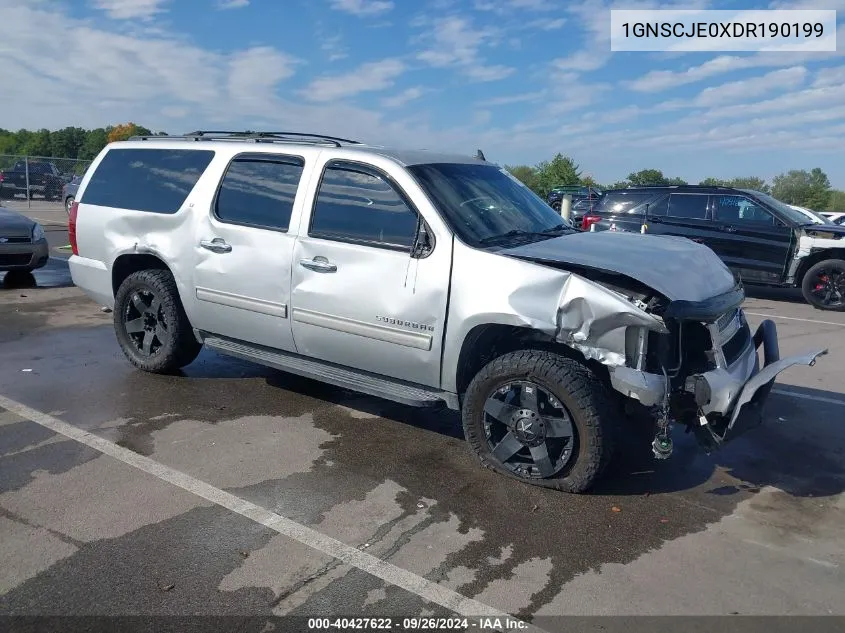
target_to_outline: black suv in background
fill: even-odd
[[[636,187],[607,191],[581,222],[581,230],[611,230],[685,237],[708,246],[748,285],[800,288],[807,302],[819,309],[845,311],[845,226],[813,223],[806,215],[765,193],[745,189],[686,185],[662,187]]]
[[[551,190],[548,195],[546,200],[549,205],[556,210],[560,212],[562,197],[568,194],[572,196],[573,209],[577,204],[585,202],[589,204],[595,203],[602,195],[602,191],[590,186],[559,186]]]

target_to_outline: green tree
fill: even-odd
[[[829,204],[831,196],[831,186],[830,181],[826,173],[821,169],[817,167],[812,169],[810,173],[810,192],[805,205],[814,210],[823,210],[827,208]]]
[[[830,200],[828,205],[826,211],[835,212],[845,211],[845,191],[839,190],[831,190]]]
[[[30,156],[41,156],[43,157],[50,156],[52,152],[50,131],[47,129],[41,129],[36,132],[29,134],[27,139],[20,148],[21,153]]]
[[[764,179],[753,176],[747,177],[736,177],[728,181],[726,185],[736,188],[756,190],[765,193],[770,193],[770,187]]]
[[[791,170],[787,173],[778,175],[773,179],[772,194],[775,198],[787,203],[810,208],[814,210],[826,209],[830,201],[831,190],[829,178],[821,168],[815,168],[808,172],[804,170]]]
[[[108,144],[106,128],[97,128],[87,132],[82,146],[79,151],[78,158],[86,160],[91,160],[96,157],[99,152]]]
[[[85,140],[86,132],[84,129],[76,127],[68,127],[51,133],[51,156],[65,158],[77,158]]]
[[[607,186],[602,189],[623,189],[628,187],[631,183],[626,180],[621,180],[623,181],[619,181]]]
[[[538,164],[536,168],[537,180],[537,193],[545,198],[553,188],[560,186],[575,186],[580,184],[581,180],[581,173],[580,168],[571,157],[564,157],[559,153],[550,161],[544,161]]]
[[[628,180],[631,185],[636,186],[656,186],[679,185],[688,184],[685,180],[677,177],[671,178],[666,177],[661,170],[655,169],[644,169],[637,172],[634,172],[628,175]]]
[[[526,165],[517,165],[515,166],[506,166],[505,168],[516,178],[531,189],[536,191],[537,187],[537,175],[536,171],[533,167]]]

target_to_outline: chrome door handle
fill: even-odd
[[[734,226],[728,225],[726,225],[721,228],[725,232],[733,233],[737,232],[737,230]]]
[[[210,251],[217,253],[226,253],[231,252],[232,246],[227,243],[221,238],[215,238],[211,240],[201,240],[200,246]]]
[[[319,256],[312,259],[300,259],[300,265],[308,269],[319,272],[332,273],[337,271],[337,266],[331,263],[324,257]]]

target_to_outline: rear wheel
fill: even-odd
[[[804,276],[802,284],[802,292],[805,299],[817,309],[833,311],[845,311],[845,260],[831,259],[818,262],[809,269]]]
[[[120,286],[115,298],[114,325],[118,342],[129,361],[141,370],[154,373],[169,373],[191,363],[200,352],[201,345],[196,339],[189,321],[179,298],[175,281],[171,273],[165,270],[146,270],[130,274]]]
[[[616,412],[604,385],[582,364],[558,354],[536,350],[524,350],[497,357],[481,370],[468,387],[464,400],[463,423],[466,438],[484,466],[527,483],[574,493],[587,492],[611,458]]]

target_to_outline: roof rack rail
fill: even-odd
[[[340,148],[342,143],[351,144],[360,144],[362,142],[343,138],[325,135],[294,132],[240,131],[200,130],[184,134],[171,136],[134,136],[128,140],[196,140],[250,140],[256,142],[318,143],[329,144]]]

